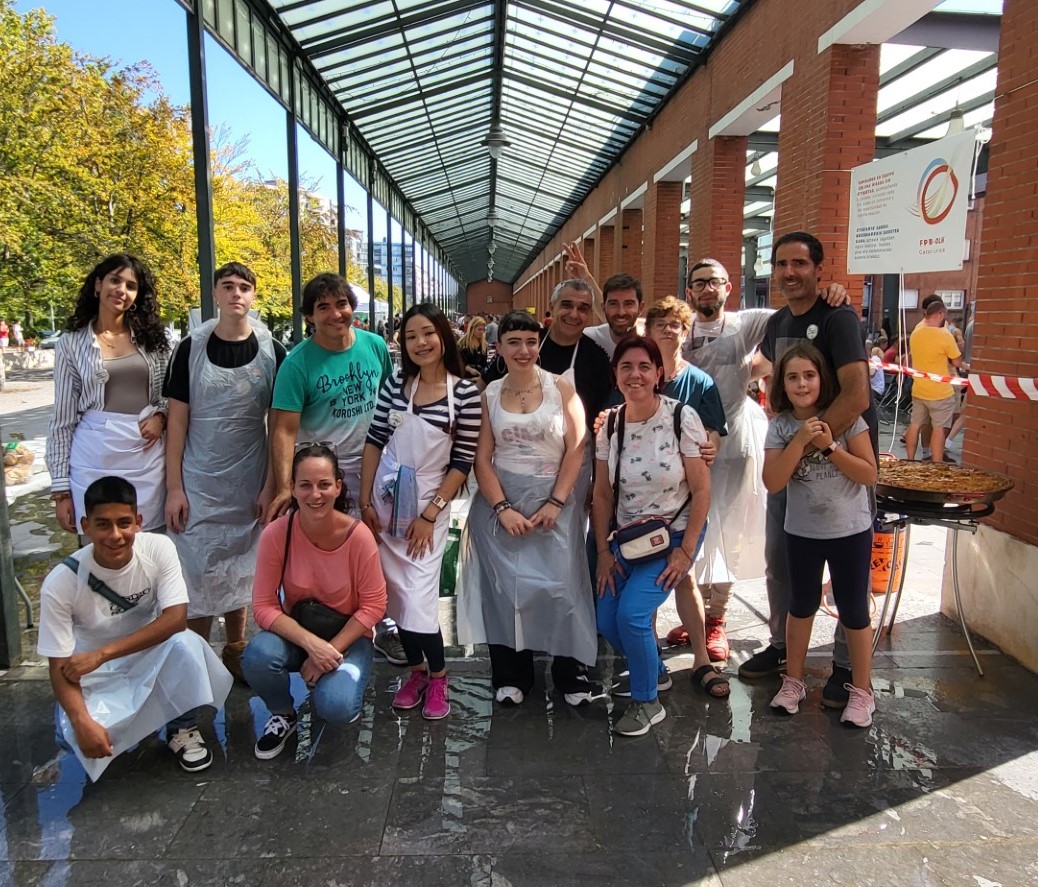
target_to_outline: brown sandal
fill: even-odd
[[[694,671],[692,677],[694,684],[709,697],[720,699],[727,698],[730,694],[730,687],[728,679],[724,675],[711,665],[704,665]]]

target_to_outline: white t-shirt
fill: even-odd
[[[99,566],[93,558],[93,544],[88,545],[73,555],[80,563],[78,575],[61,563],[47,575],[41,589],[41,610],[37,651],[40,656],[62,658],[99,647],[129,635],[153,621],[168,607],[188,603],[188,595],[174,543],[164,536],[140,532],[135,538],[133,557],[124,568],[113,570]],[[86,581],[90,573],[106,583],[115,592],[137,606],[125,612],[91,589]]]
[[[617,342],[613,340],[612,334],[608,322],[598,325],[585,328],[583,334],[591,339],[603,349],[611,360],[615,352]],[[639,317],[632,332],[641,335],[645,335],[645,320]]]
[[[678,457],[678,446],[674,434],[674,409],[680,404],[671,398],[661,397],[658,409],[652,417],[642,422],[626,421],[621,464],[617,521],[620,526],[644,517],[662,517],[670,520],[681,507],[689,493],[682,459]],[[700,457],[699,445],[708,439],[703,425],[695,409],[687,408],[682,411],[681,456]],[[617,456],[617,432],[608,438],[608,423],[603,423],[596,438],[596,459],[608,462],[610,484],[614,476]],[[682,530],[687,526],[689,509],[685,508],[672,524],[674,530]]]

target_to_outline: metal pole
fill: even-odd
[[[405,312],[407,309],[407,298],[408,292],[406,266],[406,255],[407,233],[401,222],[401,237],[400,248],[401,256],[400,271],[402,295],[402,307]],[[414,304],[415,301],[412,292],[412,301]]]
[[[303,341],[303,326],[301,293],[302,281],[299,182],[298,149],[298,140],[295,110],[295,66],[293,62],[290,72],[289,108],[286,112],[286,126],[288,170],[290,246],[290,260],[293,314],[293,338],[298,343]]]
[[[373,192],[374,163],[371,162],[369,168],[369,178],[367,192],[366,221],[367,227],[367,252],[369,307],[369,318],[375,318],[375,290],[373,229],[374,217]],[[387,327],[391,338],[392,332],[392,316],[387,318]]]
[[[417,258],[416,253],[418,246],[418,238],[412,235],[412,246],[410,267],[411,271],[412,289],[414,293],[414,299],[415,303],[420,302],[417,275]]]
[[[387,285],[387,298],[389,314],[395,317],[393,291],[392,254],[392,215],[388,208],[386,211],[385,272]]]
[[[336,160],[337,192],[337,227],[339,272],[344,278],[347,274],[347,248],[345,222],[345,186],[344,179],[345,171],[340,154]]]
[[[215,311],[212,294],[215,265],[215,241],[213,225],[211,164],[209,150],[208,117],[204,46],[204,26],[200,15],[194,10],[186,12],[193,158],[196,211],[197,251],[202,319],[206,320],[214,317]]]

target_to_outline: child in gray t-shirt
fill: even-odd
[[[870,726],[875,708],[870,677],[872,633],[868,603],[872,536],[872,520],[868,487],[876,482],[877,469],[866,423],[859,416],[845,432],[834,436],[822,415],[840,391],[835,376],[820,352],[808,343],[800,343],[785,351],[772,377],[770,404],[774,413],[765,442],[764,484],[771,493],[787,488],[785,535],[791,593],[786,632],[787,668],[782,687],[770,703],[773,708],[794,715],[805,697],[804,668],[815,613],[820,605],[824,565],[828,563],[839,618],[845,629],[851,662],[852,683],[847,686],[851,696],[840,720],[862,727]]]

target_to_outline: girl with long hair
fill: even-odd
[[[58,340],[55,353],[55,408],[48,437],[46,459],[52,479],[52,495],[59,524],[69,532],[77,532],[78,521],[84,516],[83,495],[90,482],[112,473],[128,480],[136,489],[145,530],[164,526],[164,433],[168,408],[161,392],[171,347],[159,316],[152,273],[141,260],[127,253],[116,253],[105,258],[88,273],[67,327],[68,333]]]

